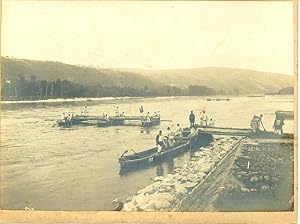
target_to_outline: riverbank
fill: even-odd
[[[211,175],[212,176],[204,185],[198,186],[193,195],[189,197],[180,205],[175,209],[178,211],[267,211],[288,211],[293,209],[293,139],[258,139],[254,140],[246,139],[242,141],[235,154],[222,165],[218,171]]]
[[[254,211],[261,210],[265,211],[274,210],[293,210],[293,145],[292,140],[281,140],[283,139],[269,140],[260,139],[252,140],[247,138],[227,137],[216,137],[214,142],[207,147],[201,149],[191,155],[190,161],[185,161],[183,166],[175,168],[174,172],[161,177],[157,176],[150,185],[138,191],[134,196],[127,199],[123,210],[128,211]]]
[[[233,177],[230,182],[239,184],[235,187],[224,191],[223,192],[214,203],[215,209],[219,211],[253,211],[258,210],[271,211],[289,211],[293,210],[293,201],[294,177],[293,173],[294,167],[294,157],[293,142],[291,141],[277,140],[247,140],[242,145],[241,150],[234,163],[235,165],[230,171],[230,175]]]
[[[192,192],[195,187],[204,180],[210,172],[231,150],[234,146],[238,144],[242,137],[227,137],[216,137],[214,142],[212,142],[209,146],[199,148],[201,149],[191,155],[190,161],[185,161],[182,167],[176,167],[173,172],[163,176],[158,176],[154,178],[153,183],[138,191],[134,196],[127,199],[123,209],[126,211],[170,211],[183,199]]]

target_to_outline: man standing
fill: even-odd
[[[118,117],[120,116],[119,109],[119,107],[116,107],[115,112],[115,116]]]
[[[139,108],[140,114],[143,114],[144,108],[143,110],[143,106],[142,106]]]
[[[182,137],[182,136],[183,132],[182,134],[183,130],[178,122],[176,132],[176,136],[181,137]]]
[[[195,116],[192,110],[189,116],[190,126],[191,127],[193,127],[195,124]]]
[[[275,134],[279,134],[282,135],[283,133],[284,117],[277,113],[276,114],[275,120],[273,126]]]
[[[207,125],[208,121],[208,118],[204,110],[202,113],[201,122],[202,120],[201,124],[202,123],[201,125],[203,126],[207,126],[208,124]]]
[[[163,140],[162,131],[160,130],[158,135],[156,137],[156,144],[158,149],[157,151],[159,154],[162,150],[163,144]]]

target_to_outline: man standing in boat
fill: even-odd
[[[193,127],[195,124],[195,116],[192,110],[189,116],[190,126],[191,127]]]
[[[203,109],[201,120],[201,125],[203,126],[207,126],[208,124],[208,118],[204,110]]]
[[[183,133],[183,129],[181,127],[179,123],[177,125],[176,132],[176,136],[181,137],[182,137]]]
[[[163,144],[164,146],[162,132],[160,129],[158,136],[157,134],[156,139],[156,145],[158,149],[157,151],[159,154],[162,150]]]
[[[88,110],[86,105],[81,112],[81,115],[86,117],[87,115],[88,117]]]
[[[283,130],[284,120],[283,116],[278,113],[276,113],[276,115],[275,120],[273,125],[274,131],[275,134],[279,134],[281,135],[283,134]]]
[[[171,147],[173,147],[174,143],[174,133],[172,132],[170,127],[167,128],[167,133],[165,137],[165,143],[166,141],[165,145],[167,149]]]
[[[142,113],[143,115],[144,110],[142,105],[139,109],[141,115]]]
[[[151,120],[150,113],[148,111],[145,118],[145,121],[150,122]]]
[[[208,126],[212,126],[210,127],[214,126],[214,120],[211,118],[209,121]]]
[[[119,113],[119,108],[117,107],[115,111],[115,116],[119,117],[117,116],[121,115]]]

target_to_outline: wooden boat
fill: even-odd
[[[58,126],[63,127],[70,127],[72,124],[72,122],[67,120],[60,119],[56,121],[58,125]]]
[[[79,116],[77,115],[71,118],[73,119],[70,120],[60,119],[56,121],[58,125],[58,126],[69,127],[72,125],[75,125],[82,124],[82,122],[87,121],[85,122],[90,121],[86,119],[82,116]]]
[[[200,144],[205,145],[209,144],[213,140],[212,135],[208,134],[197,134],[192,137],[183,137],[179,139],[179,144],[173,147],[166,149],[159,153],[157,151],[157,147],[154,147],[145,151],[137,152],[134,151],[134,154],[130,155],[125,155],[128,151],[127,149],[119,159],[120,166],[121,170],[124,169],[130,169],[128,168],[138,169],[142,166],[156,165],[158,163],[168,159],[168,158],[172,158],[189,150],[192,150],[195,146],[199,146]]]
[[[209,133],[215,135],[224,135],[241,136],[250,136],[253,134],[251,129],[239,128],[218,127],[212,126],[205,126],[198,125],[194,126],[196,127],[199,133]]]
[[[80,124],[84,126],[93,126],[97,125],[97,121],[91,120],[84,120],[86,121],[81,121],[81,123]]]
[[[122,125],[124,124],[124,120],[122,119],[112,119],[114,120],[109,119],[109,120],[102,119],[97,121],[97,125],[98,127],[102,127],[117,126]]]
[[[157,117],[151,117],[151,119],[149,121],[145,120],[141,120],[141,123],[142,127],[150,127],[160,124],[160,117],[156,116]]]
[[[293,138],[293,134],[291,133],[285,133],[282,135],[275,134],[274,132],[266,131],[258,131],[254,134],[251,129],[241,128],[235,128],[221,127],[201,126],[196,126],[198,130],[196,131],[201,134],[223,135],[238,136],[245,136],[250,138],[254,138],[277,139],[282,139]]]
[[[289,120],[293,120],[294,118],[294,112],[292,111],[276,111],[275,114],[283,117],[284,119]]]
[[[249,95],[246,97],[253,97],[251,98],[258,97],[265,97],[265,95]]]
[[[230,98],[209,98],[207,99],[205,100],[207,101],[230,101]]]
[[[140,125],[144,127],[149,127],[160,124],[160,116],[154,116],[150,117],[150,121],[145,121],[143,117],[141,116],[109,116],[109,119],[107,119],[103,116],[92,116],[76,115],[72,117],[71,121],[59,120],[57,120],[57,124],[60,126],[82,125],[89,126],[107,127],[110,126],[118,126],[125,125],[126,122],[130,121],[134,121],[141,122]]]

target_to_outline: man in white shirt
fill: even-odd
[[[176,130],[176,135],[180,137],[182,137],[182,134],[183,130],[178,122]]]
[[[117,107],[115,111],[115,116],[119,116],[120,115],[119,112],[119,108]]]
[[[203,126],[207,126],[208,124],[208,118],[205,112],[206,111],[203,111],[201,119],[202,120],[202,124]]]

